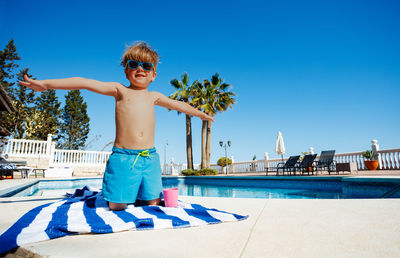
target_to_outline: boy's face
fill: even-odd
[[[127,67],[125,69],[126,78],[130,81],[131,85],[135,87],[144,89],[148,87],[150,83],[154,81],[156,77],[157,73],[153,70],[149,71],[144,70],[142,66],[140,64],[137,69],[131,69]]]

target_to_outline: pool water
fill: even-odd
[[[65,195],[68,193],[74,193],[76,189],[82,188],[87,185],[96,188],[100,190],[102,186],[102,179],[98,178],[91,178],[89,179],[53,180],[42,180],[27,187],[17,192],[12,195],[4,196],[5,197],[11,196],[15,197],[22,196],[56,196]]]
[[[357,178],[331,177],[320,178],[304,177],[292,177],[163,177],[163,188],[179,188],[179,194],[187,196],[221,197],[240,198],[292,199],[337,199],[360,198],[380,198],[390,192],[389,198],[400,198],[400,191],[393,191],[400,187],[400,178],[396,179],[370,178]],[[90,178],[88,179],[54,180],[42,180],[5,196],[3,193],[2,197],[17,196],[59,196],[68,193],[73,193],[76,189],[81,188],[86,185],[96,188],[100,190],[102,186],[102,178]]]
[[[299,189],[277,188],[248,187],[205,185],[187,183],[189,184],[164,183],[163,188],[179,188],[179,195],[194,196],[217,197],[244,198],[254,198],[277,199],[341,199],[341,193],[337,191],[325,190],[318,190],[320,191],[313,190]]]

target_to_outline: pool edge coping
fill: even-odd
[[[312,177],[290,176],[162,176],[162,178],[169,179],[193,179],[198,180],[205,179],[228,180],[277,180],[290,181],[294,180],[313,181],[347,182],[362,183],[369,183],[378,182],[383,183],[383,182],[400,184],[400,176],[381,177],[377,176],[334,176]],[[103,177],[82,177],[78,178],[49,178],[35,179],[34,181],[26,182],[7,188],[0,190],[0,198],[12,197],[12,195],[41,182],[42,181],[74,181],[94,179],[100,179]]]
[[[259,179],[266,180],[289,180],[287,181],[293,180],[316,181],[325,181],[358,182],[385,182],[400,183],[400,176],[389,176],[385,177],[373,176],[327,176],[313,177],[291,176],[222,176],[167,176],[163,178],[178,178],[201,179],[208,179],[227,180],[225,179],[242,180],[244,179],[249,180],[261,180]]]
[[[3,198],[12,197],[12,195],[24,190],[25,189],[39,183],[41,181],[40,179],[36,179],[36,180],[19,184],[15,186],[9,187],[2,190],[0,190],[0,198]]]

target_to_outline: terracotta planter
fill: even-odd
[[[367,170],[377,170],[379,166],[379,161],[377,160],[365,160],[364,162],[365,166],[369,169]]]

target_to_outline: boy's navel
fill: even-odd
[[[143,132],[139,132],[138,135],[139,137],[143,137],[144,133]]]

